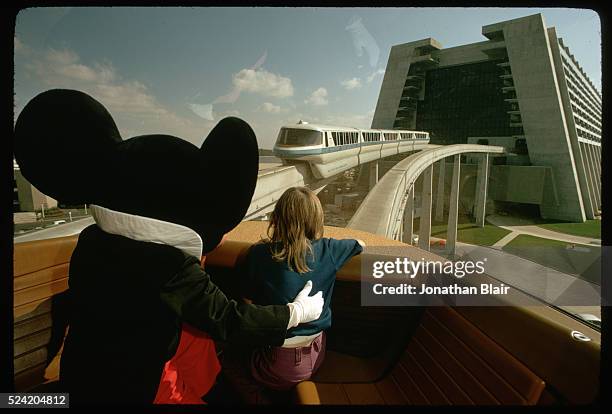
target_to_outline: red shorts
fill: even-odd
[[[202,397],[211,389],[221,368],[216,353],[215,343],[207,334],[183,322],[179,346],[173,358],[165,364],[154,404],[203,404]]]

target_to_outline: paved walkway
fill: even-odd
[[[585,237],[562,233],[546,229],[532,224],[525,220],[494,215],[487,216],[487,221],[492,224],[510,231],[511,233],[501,239],[491,247],[501,248],[520,234],[524,234],[544,238],[556,240],[569,243],[591,245],[601,245],[601,240],[599,239]]]
[[[503,237],[491,246],[493,248],[500,249],[502,248],[511,241],[522,233],[519,232],[510,230],[512,231]]]

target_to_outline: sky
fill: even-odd
[[[76,7],[72,8],[29,8],[18,13],[15,30],[15,118],[29,100],[42,91],[60,87],[84,91],[103,103],[113,116],[124,139],[142,134],[170,134],[200,145],[217,122],[227,116],[237,116],[247,121],[255,131],[260,148],[272,148],[280,127],[300,121],[365,128],[370,127],[391,46],[429,37],[436,38],[444,48],[487,40],[481,33],[481,26],[542,12],[546,26],[553,26],[597,88],[601,92],[601,28],[598,13],[587,9],[551,8],[200,8],[174,7],[170,8]]]

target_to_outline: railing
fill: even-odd
[[[403,213],[405,207],[402,196],[416,181],[422,172],[436,162],[449,156],[466,153],[493,153],[502,154],[506,151],[504,147],[496,146],[469,144],[457,144],[453,145],[439,146],[411,155],[398,163],[395,167],[388,171],[366,197],[349,223],[348,227],[381,235],[388,238],[392,238],[395,231],[396,224]],[[390,200],[384,193],[388,191],[396,191]],[[367,219],[377,214],[380,219]]]

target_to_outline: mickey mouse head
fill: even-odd
[[[65,204],[96,204],[113,210],[187,226],[197,232],[204,242],[204,253],[213,249],[224,234],[236,226],[244,217],[251,201],[256,185],[258,169],[258,148],[255,134],[248,124],[241,119],[230,117],[221,120],[211,131],[200,148],[180,138],[168,135],[144,135],[123,140],[111,115],[101,103],[83,92],[63,89],[54,89],[39,94],[24,107],[16,122],[14,138],[14,153],[23,175],[42,192]]]

